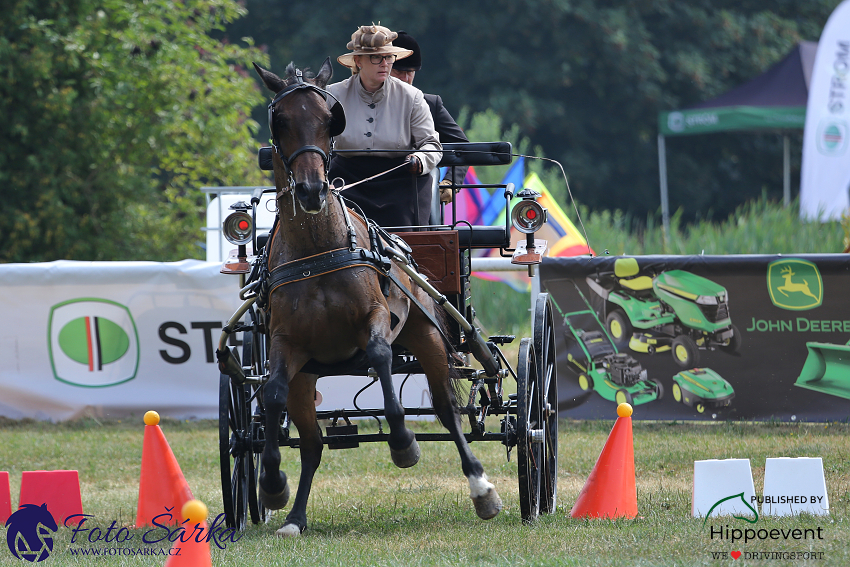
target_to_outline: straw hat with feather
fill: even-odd
[[[388,54],[397,54],[397,60],[410,56],[414,51],[395,46],[392,43],[399,35],[383,26],[374,24],[369,26],[361,26],[353,33],[346,47],[353,52],[341,55],[337,59],[340,64],[355,69],[354,56],[361,55]]]

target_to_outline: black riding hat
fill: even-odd
[[[393,68],[400,71],[419,71],[421,68],[421,52],[417,41],[405,31],[398,31],[398,37],[392,42],[395,46],[410,50],[414,53],[403,59],[398,60],[394,63]]]

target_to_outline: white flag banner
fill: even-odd
[[[832,13],[825,26],[819,41],[809,91],[803,143],[800,196],[801,217],[823,221],[839,219],[850,206],[848,194],[850,187],[850,0],[844,0]]]

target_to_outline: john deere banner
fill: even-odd
[[[559,398],[563,415],[575,418],[613,418],[617,402],[632,402],[636,419],[758,420],[809,421],[847,420],[850,416],[850,255],[754,256],[664,256],[573,258],[545,258],[541,271],[542,287],[555,301]]]

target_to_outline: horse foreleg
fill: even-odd
[[[373,335],[367,345],[366,352],[372,366],[377,373],[381,384],[384,401],[385,414],[390,430],[388,442],[393,463],[400,468],[405,468],[413,466],[420,460],[420,450],[414,434],[404,425],[404,410],[397,397],[393,386],[391,370],[392,354],[391,348],[386,339],[379,335]]]
[[[316,376],[297,374],[291,383],[288,400],[289,414],[299,433],[300,439],[301,473],[293,505],[284,525],[275,533],[283,538],[300,535],[307,526],[306,508],[314,475],[320,463],[323,449],[321,431],[316,420],[315,397]]]
[[[270,378],[263,388],[263,399],[265,410],[265,444],[262,456],[263,471],[259,479],[259,496],[265,507],[271,510],[282,509],[288,501],[290,493],[286,476],[280,469],[281,457],[279,443],[280,420],[283,412],[287,407],[287,401],[289,394],[289,383],[286,365],[282,356],[272,354]],[[275,343],[273,340],[272,353],[281,351],[274,351]]]
[[[428,380],[435,412],[439,420],[448,431],[457,448],[461,461],[463,474],[469,482],[471,498],[478,516],[486,520],[494,518],[502,510],[502,502],[494,486],[487,478],[482,465],[472,452],[463,434],[460,414],[453,389],[446,355],[441,338],[434,333],[429,336],[417,338],[414,342],[416,346],[411,348],[425,371]]]

